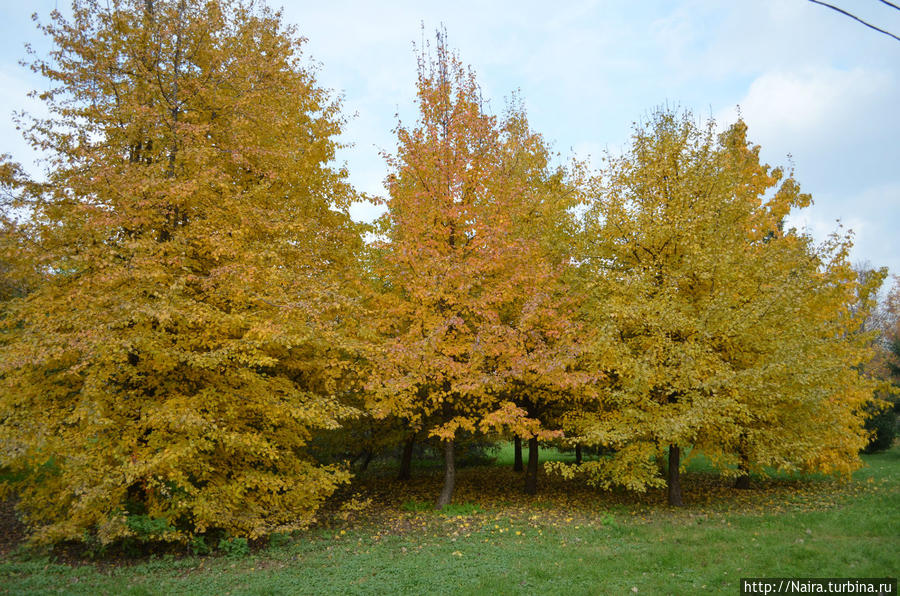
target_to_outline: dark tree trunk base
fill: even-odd
[[[668,488],[668,504],[672,506],[684,506],[680,478],[680,448],[674,444],[669,446],[667,482]]]
[[[737,478],[734,484],[734,488],[746,490],[750,488],[750,476],[749,472],[750,468],[750,462],[745,450],[741,448],[740,455],[740,462],[738,466],[738,470],[741,474]]]
[[[583,460],[582,447],[580,444],[576,444],[575,449],[575,464],[577,465],[581,465]]]
[[[373,458],[373,451],[366,451],[364,459],[361,465],[360,471],[362,472],[366,471]]]
[[[404,443],[403,448],[398,476],[398,480],[404,481],[409,479],[411,476],[411,465],[413,452],[415,441],[415,435],[413,435]]]

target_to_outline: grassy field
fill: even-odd
[[[700,458],[685,477],[687,508],[674,510],[665,506],[661,491],[640,495],[600,491],[542,476],[541,493],[530,499],[521,494],[521,475],[510,471],[511,452],[501,451],[495,465],[461,469],[455,504],[448,513],[434,513],[429,505],[439,488],[439,470],[421,469],[406,486],[374,474],[357,480],[342,496],[344,505],[331,507],[318,527],[242,556],[167,556],[138,560],[106,559],[75,565],[56,562],[52,556],[20,549],[0,560],[0,593],[131,594],[558,594],[737,594],[740,576],[897,577],[900,556],[900,446],[890,452],[864,457],[867,465],[849,482],[806,478],[757,481],[752,491],[737,491],[707,472]],[[547,452],[541,456],[568,458],[566,454]]]

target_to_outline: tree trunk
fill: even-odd
[[[367,469],[370,463],[373,458],[374,452],[371,450],[366,450],[365,455],[360,471],[363,472]]]
[[[575,447],[575,464],[577,465],[581,465],[583,460],[582,447],[580,444],[576,444]]]
[[[533,437],[528,440],[528,465],[525,480],[525,493],[535,495],[537,491],[537,483],[538,461],[539,457],[538,448],[538,439]]]
[[[521,472],[524,470],[522,452],[522,442],[520,436],[514,436],[514,463],[513,470],[517,472]]]
[[[680,480],[680,448],[675,445],[670,445],[668,459],[668,504],[672,506],[683,506],[682,490]]]
[[[442,491],[436,505],[436,510],[441,510],[447,505],[451,503],[455,484],[454,439],[442,441],[444,449],[444,482]]]
[[[749,463],[745,455],[741,454],[741,461],[738,466],[740,474],[736,479],[734,485],[734,489],[742,489],[746,490],[750,488]]]
[[[415,441],[415,433],[404,442],[401,458],[398,479],[402,481],[408,480],[411,476],[411,465],[413,452]]]

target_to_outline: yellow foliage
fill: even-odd
[[[596,409],[573,417],[579,443],[604,445],[616,451],[609,461],[585,471],[601,486],[613,483],[635,488],[655,482],[657,471],[649,463],[670,445],[694,446],[708,453],[725,471],[739,465],[742,472],[767,466],[846,473],[858,465],[857,453],[865,442],[860,413],[875,386],[860,373],[859,365],[869,359],[868,336],[857,332],[882,276],[874,275],[867,288],[860,286],[848,262],[849,238],[835,235],[820,247],[795,229],[785,229],[784,218],[791,210],[811,203],[790,174],[759,162],[759,147],[748,144],[745,124],[739,121],[717,137],[712,121],[702,128],[691,117],[661,111],[635,130],[630,151],[621,157],[610,157],[586,216],[582,259],[596,359],[605,375]]]
[[[341,123],[337,107],[302,63],[301,41],[273,12],[226,0],[197,3],[168,1],[103,3],[89,0],[77,4],[69,21],[57,14],[43,28],[61,54],[34,60],[33,68],[48,77],[55,90],[44,95],[51,116],[31,122],[28,139],[53,157],[47,182],[39,184],[3,176],[32,215],[21,236],[25,247],[20,256],[44,276],[34,293],[8,303],[0,334],[0,463],[23,475],[13,488],[38,541],[78,540],[90,532],[105,542],[129,535],[128,519],[137,514],[167,521],[176,540],[216,527],[249,538],[308,525],[321,501],[349,477],[345,469],[314,464],[304,448],[315,428],[332,428],[353,411],[336,399],[357,374],[347,331],[354,305],[352,279],[361,237],[345,211],[353,197],[341,171],[329,169]]]

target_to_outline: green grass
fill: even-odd
[[[436,515],[448,517],[468,516],[485,513],[484,509],[477,504],[469,503],[452,503],[444,507],[440,510],[435,510],[435,502],[427,501],[412,500],[404,502],[401,506],[401,510],[408,512],[430,512]]]
[[[574,450],[568,451],[561,451],[555,447],[541,447],[539,451],[539,459],[541,463],[548,461],[558,461],[574,463],[575,459],[575,454]],[[514,446],[512,442],[499,443],[499,447],[490,453],[495,457],[495,465],[504,466],[512,466],[514,462]],[[583,457],[583,461],[590,461],[598,459],[590,450],[586,449]],[[527,443],[523,443],[523,462],[527,465],[528,455],[528,450]]]
[[[661,495],[610,495],[575,487],[560,496],[561,486],[544,477],[544,489],[536,498],[526,499],[505,485],[521,478],[499,467],[460,473],[459,509],[438,515],[426,507],[428,495],[437,488],[433,477],[414,477],[412,486],[401,489],[377,481],[353,487],[360,494],[380,497],[365,519],[336,520],[248,556],[161,558],[124,564],[108,562],[71,566],[21,552],[0,562],[0,593],[133,594],[385,594],[534,594],[538,593],[595,594],[684,594],[737,594],[740,576],[799,576],[896,577],[900,560],[900,446],[889,452],[863,457],[869,466],[859,471],[852,483],[773,480],[750,492],[702,484],[705,475],[686,476],[690,506],[678,511],[662,505]],[[498,483],[504,487],[491,493],[483,483]]]

